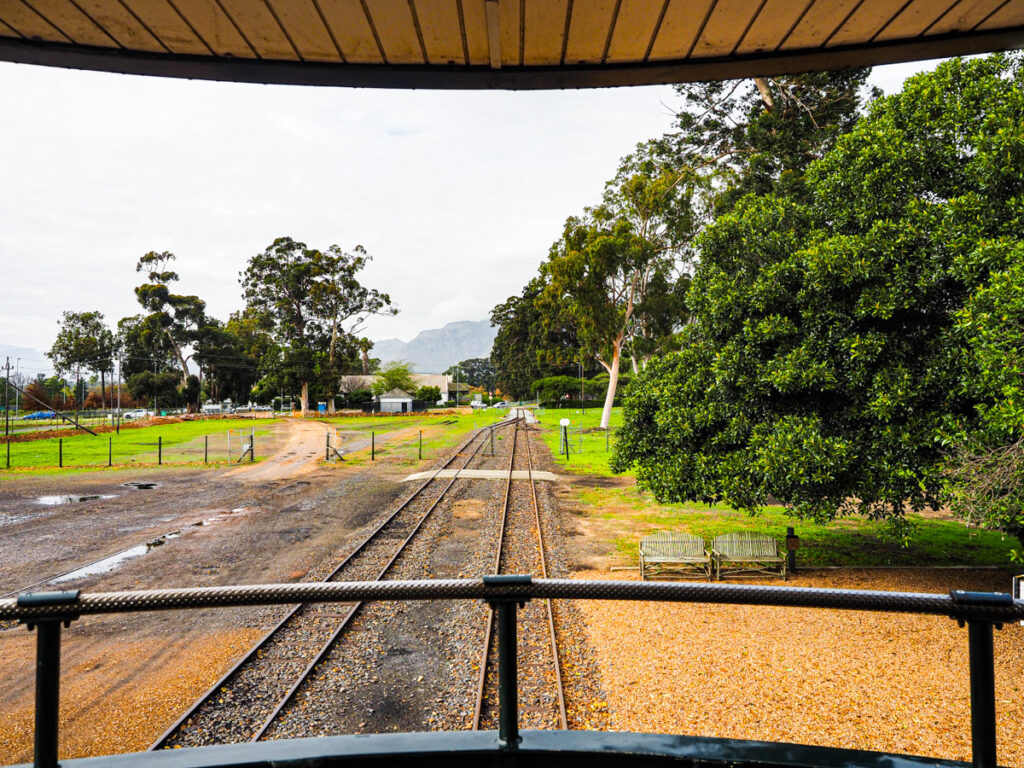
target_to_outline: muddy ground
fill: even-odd
[[[7,475],[0,482],[0,594],[14,592],[132,548],[145,552],[106,572],[38,585],[38,589],[78,588],[95,591],[298,581],[323,578],[339,552],[344,552],[411,487],[400,481],[410,470],[381,463],[357,468],[317,468],[314,446],[322,446],[323,432],[320,426],[287,442],[276,460],[254,465],[250,471],[178,469],[30,476]],[[83,618],[64,633],[61,758],[144,749],[264,631],[283,608],[172,612]],[[30,759],[34,639],[22,626],[0,627],[0,666],[4,685],[0,689],[0,765]],[[101,496],[84,502],[46,504],[40,497]],[[129,482],[156,483],[146,491],[123,485]],[[147,549],[141,544],[163,541]]]

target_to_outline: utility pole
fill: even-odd
[[[5,425],[5,436],[9,436],[9,373],[10,369],[9,362],[9,357],[7,356],[5,364],[5,376],[4,399]]]
[[[20,410],[20,391],[16,389],[16,404],[15,409],[16,415]],[[20,358],[17,358],[16,369],[16,378],[18,381],[20,387]]]

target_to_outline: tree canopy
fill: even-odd
[[[901,521],[905,511],[942,503],[942,474],[953,435],[974,431],[980,414],[992,414],[998,380],[978,376],[1005,352],[983,342],[982,327],[970,320],[989,302],[1018,250],[1021,216],[1024,107],[1018,55],[998,55],[982,60],[953,60],[908,81],[901,94],[877,100],[866,115],[799,179],[770,193],[743,196],[697,239],[701,260],[686,298],[692,320],[681,336],[682,349],[652,364],[634,382],[624,410],[624,425],[613,462],[619,470],[635,465],[640,482],[663,499],[721,501],[753,511],[774,495],[802,515],[823,519],[854,510]]]

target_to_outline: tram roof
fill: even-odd
[[[0,60],[102,71],[243,82],[410,88],[520,89],[576,88],[694,81],[870,65],[974,53],[1024,46],[1024,0],[0,0]]]

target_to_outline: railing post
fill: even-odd
[[[503,750],[512,751],[516,750],[521,739],[519,735],[517,633],[517,611],[525,602],[523,598],[503,597],[488,601],[497,618],[498,677],[499,718],[498,741]],[[484,584],[490,586],[529,585],[532,581],[530,575],[492,575],[483,577]]]
[[[993,625],[990,621],[978,620],[968,620],[972,742],[972,763],[975,768],[996,768],[996,728],[994,672]]]
[[[54,618],[50,616],[24,622],[30,631],[34,628],[37,632],[36,686],[35,710],[34,757],[34,768],[56,768],[58,764],[60,668],[61,645],[61,625],[68,626],[75,617]],[[79,590],[67,592],[35,593],[19,595],[18,606],[51,605],[62,605],[77,602]]]
[[[994,668],[993,629],[1002,627],[1001,623],[985,618],[958,619],[962,627],[966,620],[968,631],[971,707],[972,754],[972,768],[997,768],[997,755]],[[1013,604],[1013,596],[1009,594],[969,592],[954,589],[950,594],[955,602],[969,606]]]

